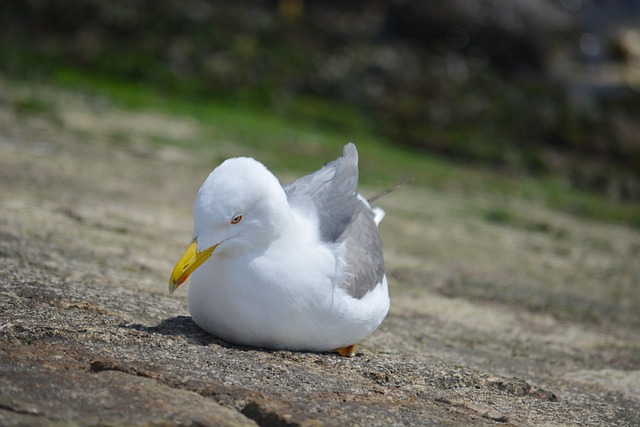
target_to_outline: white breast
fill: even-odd
[[[305,244],[304,239],[296,239],[300,244],[293,248],[285,241],[275,242],[265,253],[233,258],[218,257],[214,256],[193,273],[189,291],[189,308],[194,321],[205,330],[232,343],[276,349],[327,351],[359,342],[376,329],[385,317],[389,307],[389,301],[386,279],[374,290],[361,299],[354,299],[337,285],[336,259],[332,249],[324,245]]]

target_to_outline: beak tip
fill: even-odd
[[[169,282],[169,284],[168,289],[170,294],[173,294],[176,290],[184,281],[185,280],[177,280],[172,277]]]
[[[180,278],[175,278],[172,276],[169,282],[169,284],[168,289],[170,294],[173,294],[186,280],[188,276],[187,277],[183,276],[178,277]]]
[[[176,289],[183,283],[184,283],[191,274],[195,270],[210,257],[212,253],[218,245],[215,245],[207,249],[200,252],[197,251],[197,241],[195,238],[185,252],[174,268],[169,281],[169,293],[173,294]]]

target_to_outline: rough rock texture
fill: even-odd
[[[192,232],[190,212],[195,192],[216,158],[233,155],[233,143],[224,141],[205,153],[149,144],[152,135],[167,134],[176,140],[200,137],[198,124],[187,119],[146,112],[127,112],[95,105],[78,96],[56,92],[49,95],[56,106],[56,115],[19,113],[13,105],[26,89],[11,89],[0,81],[0,425],[8,425],[366,425],[640,425],[640,308],[638,292],[640,235],[636,230],[583,221],[550,211],[532,202],[496,199],[491,196],[408,188],[379,200],[388,213],[382,228],[392,293],[392,312],[379,330],[364,343],[357,357],[349,359],[327,354],[270,351],[233,346],[203,332],[189,319],[184,289],[169,297],[166,278]],[[515,215],[509,222],[499,221],[494,208],[507,205]],[[127,141],[113,140],[114,132],[128,135]]]

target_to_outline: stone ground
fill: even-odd
[[[233,141],[217,141],[209,150],[185,149],[151,143],[160,134],[176,140],[200,138],[199,122],[152,112],[124,111],[88,96],[40,87],[13,87],[0,79],[0,425],[454,425],[640,425],[640,231],[624,227],[583,220],[545,208],[542,203],[456,189],[445,191],[408,186],[378,201],[388,214],[382,226],[393,309],[379,330],[364,342],[357,357],[348,359],[336,355],[263,350],[233,346],[201,331],[188,316],[185,285],[172,297],[167,292],[168,275],[191,235],[191,208],[198,186],[220,158],[233,155]],[[42,111],[28,102],[35,94],[55,107]]]

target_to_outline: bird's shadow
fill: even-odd
[[[156,334],[170,336],[183,336],[188,342],[192,344],[205,346],[213,344],[227,348],[244,349],[244,347],[233,345],[219,338],[208,333],[202,329],[188,316],[176,316],[164,320],[155,326],[146,326],[139,324],[121,324],[120,326],[128,329],[135,330],[151,334]]]
[[[139,324],[120,324],[119,327],[151,334],[156,334],[170,336],[182,336],[191,344],[202,346],[215,345],[225,348],[241,351],[258,351],[268,353],[274,353],[283,352],[283,350],[276,350],[232,344],[220,338],[210,334],[201,328],[188,316],[176,316],[164,320],[155,326],[147,326]],[[293,351],[292,353],[313,354],[316,352],[300,351]],[[290,352],[285,350],[284,352]]]

